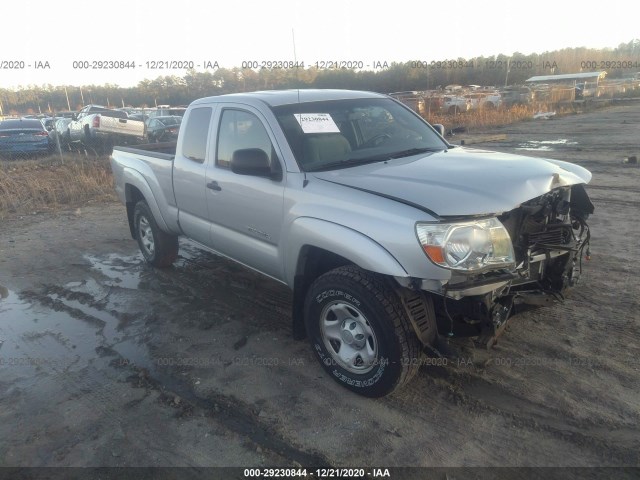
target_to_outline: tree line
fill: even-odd
[[[617,79],[632,75],[640,70],[640,39],[635,39],[611,49],[567,48],[550,52],[526,55],[519,53],[486,57],[447,59],[436,61],[421,59],[403,62],[381,63],[376,70],[334,69],[311,66],[295,69],[259,69],[224,68],[202,72],[190,70],[183,76],[160,76],[154,79],[145,79],[133,87],[123,87],[113,84],[78,86],[28,85],[15,90],[0,89],[0,105],[4,113],[33,113],[79,109],[86,104],[94,103],[116,107],[128,106],[151,107],[158,105],[186,105],[198,98],[229,93],[270,89],[303,88],[336,88],[370,90],[385,93],[403,91],[440,89],[449,84],[470,85],[501,86],[522,84],[532,76],[607,70],[607,79]]]

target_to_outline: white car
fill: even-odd
[[[470,99],[460,96],[444,96],[443,99],[442,110],[451,114],[456,114],[469,111],[472,107],[471,105],[472,101]]]
[[[473,93],[465,95],[465,98],[470,101],[470,109],[496,109],[502,105],[502,97],[499,93],[495,92],[488,93],[484,92],[482,93]]]

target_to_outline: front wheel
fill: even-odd
[[[388,394],[408,383],[418,370],[420,355],[419,341],[414,332],[396,292],[385,282],[383,277],[363,270],[354,266],[344,266],[333,270],[319,277],[311,286],[307,294],[305,305],[305,324],[315,355],[323,367],[336,382],[357,393],[369,397],[380,397]]]
[[[174,235],[166,233],[159,228],[148,205],[145,201],[141,200],[135,205],[134,212],[134,223],[136,238],[140,249],[146,261],[156,267],[168,267],[174,262],[178,254],[178,237]]]

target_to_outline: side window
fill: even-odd
[[[191,110],[184,131],[182,143],[182,155],[189,159],[200,163],[204,163],[206,154],[206,148],[208,140],[208,135],[211,119],[212,107],[203,107]]]
[[[267,132],[261,121],[254,114],[244,111],[227,109],[222,112],[218,136],[216,164],[220,167],[225,168],[229,168],[230,161],[233,154],[236,150],[251,148],[258,148],[264,150],[272,163],[275,158],[273,147]]]

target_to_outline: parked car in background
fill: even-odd
[[[495,109],[499,108],[502,104],[502,98],[500,94],[496,92],[474,92],[464,96],[470,101],[470,109],[474,110],[477,109]]]
[[[530,87],[524,86],[511,86],[507,87],[500,91],[501,97],[505,106],[510,107],[514,105],[527,105],[531,103],[534,99],[534,94]]]
[[[47,154],[51,152],[52,146],[49,135],[42,122],[38,119],[32,119],[22,118],[20,119],[5,120],[0,123],[0,156],[9,157],[18,157],[31,156],[39,154]]]
[[[147,119],[147,137],[149,142],[161,142],[176,141],[177,139],[182,117],[178,116],[161,116]]]
[[[150,117],[169,116],[184,116],[187,107],[185,106],[158,105],[155,109],[148,110],[147,112]]]
[[[149,115],[141,113],[135,113],[133,114],[129,114],[129,118],[130,120],[134,120],[146,122],[149,118]]]
[[[410,108],[414,111],[419,114],[425,113],[425,100],[421,92],[413,91],[405,91],[403,92],[397,92],[389,93],[388,95],[393,98],[401,102]]]
[[[60,118],[67,118],[72,119],[74,115],[75,115],[79,112],[71,111],[63,111],[61,112],[55,112],[52,116],[57,119]]]
[[[66,118],[62,118],[58,118],[57,117],[52,129],[49,132],[49,137],[55,146],[58,142],[62,145],[68,145],[70,142],[69,131],[69,127],[68,127],[72,120],[72,118]]]
[[[51,131],[54,127],[55,119],[51,117],[45,117],[40,119],[40,120],[44,126],[47,131]]]
[[[452,114],[456,114],[466,112],[471,109],[471,100],[466,98],[462,96],[444,96],[443,99],[442,109],[448,113]]]

